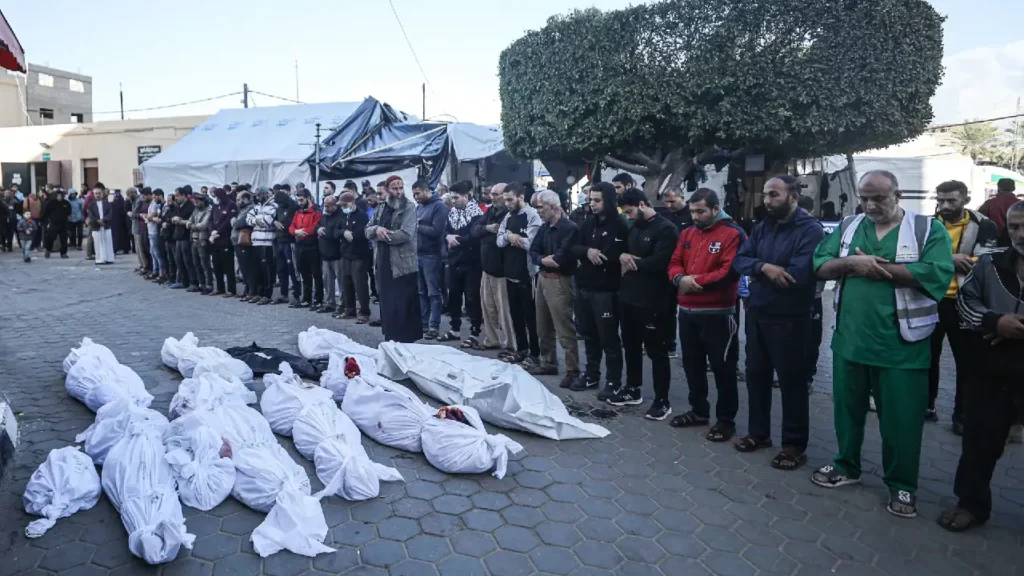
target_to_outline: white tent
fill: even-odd
[[[231,182],[249,183],[255,186],[268,186],[279,183],[311,183],[308,165],[304,161],[313,151],[316,131],[315,124],[320,122],[322,135],[327,135],[355,111],[360,103],[324,103],[222,110],[194,129],[179,141],[141,166],[145,185],[170,191],[187,183],[196,189],[203,185],[220,185]]]

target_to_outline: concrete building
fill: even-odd
[[[92,91],[92,81],[91,77],[48,67],[30,64],[26,80],[26,106],[28,115],[33,125],[44,125],[74,123],[89,123],[93,122]]]
[[[77,124],[43,125],[0,128],[0,172],[5,188],[17,182],[22,190],[39,188],[48,183],[80,190],[101,181],[111,189],[125,189],[141,182],[140,164],[148,158],[165,150],[207,119],[208,115],[182,117],[158,118]],[[0,95],[4,85],[0,81]]]

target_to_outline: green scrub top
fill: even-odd
[[[895,307],[895,286],[893,282],[851,276],[846,278],[842,290],[839,318],[832,339],[831,350],[848,361],[886,368],[928,369],[930,361],[930,339],[910,343],[901,338]],[[917,263],[907,264],[908,270],[921,285],[921,290],[936,302],[944,297],[954,274],[950,237],[941,222],[933,221],[926,241]],[[891,261],[895,260],[900,226],[888,232],[882,240],[877,239],[874,223],[865,217],[852,238],[849,254],[854,255],[859,247],[866,255],[876,255]],[[814,254],[813,264],[815,272],[827,261],[839,257],[842,231],[838,228],[819,244]]]

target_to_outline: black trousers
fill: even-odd
[[[297,269],[301,278],[301,302],[323,304],[324,290],[320,256],[317,244],[313,243],[296,243]]]
[[[48,226],[44,238],[46,252],[52,252],[54,241],[58,239],[61,240],[59,246],[61,255],[66,255],[68,250],[68,232],[67,227],[62,227]]]
[[[609,384],[617,386],[622,382],[623,359],[622,341],[619,336],[619,306],[616,292],[592,292],[578,289],[574,306],[577,334],[584,344],[586,361],[584,374],[589,382],[600,382],[602,356],[604,356],[606,380]],[[625,323],[623,329],[625,337]]]
[[[449,266],[449,279],[448,312],[450,320],[451,331],[457,333],[461,332],[463,300],[469,316],[471,336],[479,337],[483,323],[480,296],[480,289],[482,278],[482,269],[478,266]]]
[[[17,219],[5,221],[1,231],[2,233],[2,244],[5,249],[9,251],[13,251],[14,241],[16,234]],[[20,240],[19,245],[20,247]]]
[[[41,249],[42,245],[43,235],[43,225],[40,223],[36,228],[33,238],[33,243],[32,245],[33,249],[37,251]],[[32,218],[36,220],[38,224],[38,218]]]
[[[289,281],[291,281],[292,287],[291,295],[294,299],[299,300],[300,298],[301,285],[294,260],[294,243],[287,243],[275,241],[273,249],[273,260],[276,265],[277,280],[280,285],[280,293],[282,298],[288,298]]]
[[[973,335],[960,328],[955,298],[943,298],[938,304],[939,321],[931,336],[931,362],[929,372],[929,393],[928,408],[934,408],[939,389],[940,371],[939,365],[943,350],[943,339],[948,338],[956,369],[954,409],[952,418],[953,422],[963,422],[963,391],[975,384],[972,376],[975,371],[970,352],[970,342]]]
[[[677,339],[677,335],[678,325],[676,321],[676,317],[678,306],[678,301],[674,292],[669,298],[666,298],[664,309],[658,316],[662,321],[658,323],[659,329],[663,335],[663,339],[667,353],[675,352],[678,346]]]
[[[196,273],[192,255],[192,251],[191,240],[176,240],[175,245],[174,252],[178,275],[178,282],[186,286],[194,287],[198,287],[198,277]]]
[[[664,336],[663,323],[659,318],[666,313],[664,306],[644,307],[620,304],[619,313],[626,368],[626,387],[639,390],[643,382],[643,355],[645,350],[652,363],[653,386],[656,400],[667,400],[671,377],[670,364]]]
[[[378,297],[377,287],[376,282],[375,274],[372,266],[368,264],[367,268],[367,272],[369,280],[369,285],[370,293],[372,297]]]
[[[810,382],[817,373],[817,367],[823,335],[823,302],[820,296],[812,300],[810,328],[808,347],[808,372],[807,381]]]
[[[368,277],[373,278],[371,261],[355,259],[351,260],[342,258],[340,280],[342,291],[342,307],[345,312],[356,314],[361,317],[370,317],[370,295],[368,289]],[[369,276],[367,270],[370,269]]]
[[[955,477],[954,492],[959,499],[959,505],[970,512],[979,521],[987,521],[991,512],[991,481],[994,469],[1004,450],[1009,429],[1014,422],[1016,410],[1024,405],[1024,390],[1020,375],[1010,376],[1002,374],[981,373],[965,391],[965,427],[962,442],[962,453]]]
[[[255,285],[252,273],[252,261],[254,253],[253,247],[249,246],[236,246],[233,247],[234,253],[238,263],[238,270],[242,277],[242,281],[245,285],[245,295],[250,297],[258,295],[254,290]]]
[[[69,224],[69,245],[78,249],[82,248],[83,234],[83,228],[84,222],[80,221],[81,222],[73,222]]]
[[[213,271],[216,287],[216,291],[222,293],[235,293],[237,288],[236,284],[235,267],[234,262],[235,258],[231,244],[224,245],[210,244]]]
[[[252,273],[256,287],[256,294],[266,298],[272,298],[274,286],[276,270],[275,253],[275,246],[254,246],[252,249],[252,256],[250,260],[252,268]]]
[[[536,358],[540,356],[539,342],[536,321],[535,305],[532,290],[532,284],[528,282],[506,279],[509,307],[513,325],[513,330],[516,339],[517,351],[521,353],[528,352],[530,357]]]
[[[772,386],[774,374],[778,374],[782,403],[782,446],[795,448],[802,454],[806,449],[809,436],[809,403],[807,390],[806,351],[810,334],[811,317],[791,316],[772,316],[748,308],[745,326],[746,336],[746,353],[747,387],[749,403],[749,435],[759,439],[769,439],[771,435]]]
[[[718,394],[716,417],[719,423],[734,425],[738,407],[737,367],[738,361],[738,328],[737,317],[733,314],[697,314],[680,311],[678,317],[684,371],[689,387],[688,399],[692,410],[699,417],[710,418],[710,411],[707,366],[709,360],[714,375]]]
[[[178,268],[175,253],[175,242],[173,239],[163,238],[161,240],[164,250],[164,261],[167,268],[165,274],[170,282],[173,283],[178,282]]]

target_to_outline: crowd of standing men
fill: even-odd
[[[186,184],[166,199],[163,190],[129,189],[126,200],[96,184],[84,200],[55,189],[45,201],[30,194],[22,213],[6,191],[3,238],[9,250],[12,221],[26,251],[42,238],[48,255],[56,238],[65,257],[70,230],[72,247],[80,245],[82,222],[88,226],[87,249],[98,264],[113,262],[114,253],[136,247],[139,274],[170,288],[264,305],[284,304],[380,327],[386,340],[458,342],[466,349],[499,350],[499,357],[536,375],[564,375],[559,386],[576,391],[596,390],[598,399],[617,406],[643,405],[644,355],[650,360],[654,396],[645,417],[662,421],[673,413],[669,400],[670,360],[680,348],[690,408],[670,421],[672,427],[708,427],[707,440],[726,443],[737,435],[740,313],[745,311],[747,430],[733,444],[739,452],[753,452],[771,447],[772,386],[781,389],[781,448],[770,465],[792,471],[805,464],[809,432],[809,395],[821,341],[824,281],[834,280],[833,388],[838,452],[833,462],[813,471],[811,482],[829,489],[859,482],[866,413],[877,410],[883,443],[884,480],[890,491],[888,510],[897,516],[914,518],[923,422],[934,419],[943,341],[948,338],[957,370],[953,431],[964,439],[955,488],[960,503],[939,519],[944,528],[957,532],[987,521],[991,508],[990,480],[1008,435],[1020,419],[1024,363],[1024,203],[1015,199],[1013,181],[1000,181],[1000,192],[977,211],[967,209],[969,190],[956,180],[937,187],[937,215],[919,215],[900,207],[900,186],[892,173],[873,170],[857,183],[862,212],[847,218],[830,235],[807,210],[814,202],[801,194],[800,180],[787,174],[768,179],[763,190],[765,217],[748,234],[726,214],[715,191],[698,188],[686,202],[680,189],[665,189],[658,210],[626,173],[588,187],[580,207],[568,214],[563,196],[517,183],[492,185],[474,198],[472,183],[461,180],[442,192],[419,179],[408,198],[403,180],[395,175],[375,186],[348,181],[340,191],[328,182],[321,206],[302,185],[252,188],[235,184],[195,191]],[[709,366],[718,392],[713,417],[709,396]],[[371,320],[371,299],[380,304],[380,319]],[[564,371],[558,366],[558,346],[564,355]]]

